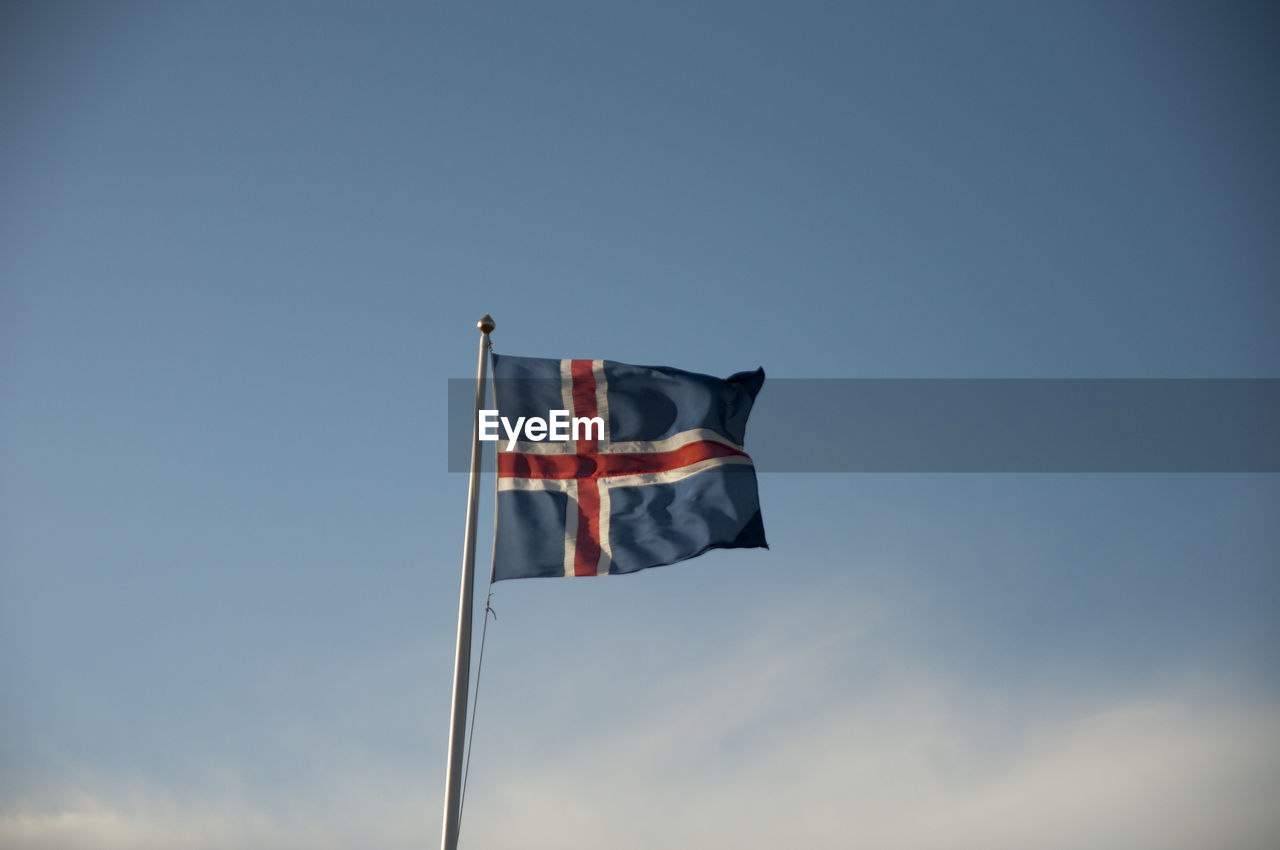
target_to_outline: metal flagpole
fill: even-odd
[[[488,313],[476,324],[481,333],[477,373],[475,403],[472,419],[472,440],[470,474],[460,598],[449,749],[447,759],[447,778],[442,841],[442,850],[456,850],[460,824],[460,806],[470,665],[475,549],[481,454],[481,444],[478,438],[478,414],[483,405],[490,332],[496,327],[493,318]]]

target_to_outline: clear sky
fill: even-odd
[[[655,363],[723,375],[763,365],[771,377],[1280,377],[1280,65],[1280,15],[1266,3],[421,4],[9,2],[0,9],[0,844],[7,848],[418,848],[438,843],[466,476],[446,471],[446,380],[474,374],[477,318],[490,310],[503,353]],[[1272,848],[1280,841],[1280,483],[1275,475],[769,474],[759,482],[770,551],[715,552],[686,564],[603,580],[505,582],[496,589],[462,837],[469,848]]]

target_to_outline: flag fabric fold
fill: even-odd
[[[568,441],[518,439],[509,447],[505,438],[498,443],[498,503],[493,579],[620,574],[682,561],[716,548],[767,548],[760,510],[754,466],[743,448],[748,417],[765,377],[762,369],[723,379],[666,367],[636,366],[610,361],[530,358],[493,354],[494,401],[500,415],[512,422],[561,410],[577,420]]]

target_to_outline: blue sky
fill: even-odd
[[[8,4],[0,19],[0,845],[13,848],[420,847],[438,841],[466,476],[446,472],[446,383],[473,373],[477,317],[492,311],[500,352],[665,364],[722,375],[762,365],[774,377],[1280,377],[1280,195],[1277,12],[1261,4],[911,4]],[[771,475],[759,484],[771,551],[717,552],[687,564],[609,580],[504,582],[495,597],[462,841],[470,847],[1096,847],[1270,848],[1280,833],[1280,588],[1276,475]]]

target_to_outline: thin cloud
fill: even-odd
[[[491,741],[478,753],[464,819],[463,846],[493,848],[760,848],[779,846],[927,850],[954,848],[1126,848],[1258,850],[1275,846],[1280,835],[1280,704],[1201,684],[1174,683],[1137,690],[1064,695],[1029,692],[992,694],[961,678],[930,669],[924,658],[888,654],[861,675],[851,677],[847,658],[867,654],[875,629],[812,631],[811,620],[780,617],[749,640],[682,659],[674,656],[667,674],[605,693],[584,708],[596,711],[590,734],[572,736],[573,717],[553,721],[562,705],[524,705],[518,721],[489,703]],[[438,840],[440,787],[438,772],[353,762],[334,765],[330,779],[264,796],[247,796],[231,782],[196,794],[137,785],[124,789],[110,777],[98,777],[0,810],[0,845],[17,850],[264,848],[420,847]],[[541,747],[505,747],[504,738],[540,736]],[[551,676],[547,689],[564,686],[561,676]]]
[[[683,705],[663,700],[677,716],[659,711],[653,724],[627,727],[605,743],[585,742],[556,764],[504,764],[501,779],[473,794],[468,826],[476,846],[523,848],[767,847],[986,848],[1203,848],[1262,848],[1276,845],[1280,822],[1271,803],[1280,792],[1280,712],[1275,705],[1223,702],[1194,692],[1117,696],[1086,714],[1025,718],[1002,737],[985,714],[990,700],[942,677],[905,677],[839,697],[828,690],[820,707],[786,707],[793,682],[764,698],[730,689]],[[769,730],[763,735],[737,735],[742,728]]]

